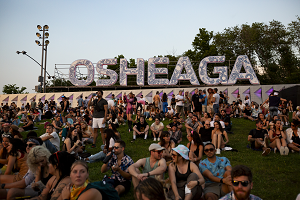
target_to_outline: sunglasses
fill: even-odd
[[[236,181],[232,180],[233,187],[234,185],[235,187],[240,185],[239,184],[240,182],[243,187],[247,187],[249,183],[249,181]]]
[[[161,150],[159,151],[153,151],[156,152],[159,154],[160,154],[164,151]]]
[[[115,146],[112,147],[115,149],[119,149],[121,147]]]
[[[172,157],[176,158],[174,157],[178,156],[176,154],[172,154]]]
[[[208,151],[212,152],[216,149],[213,148],[209,148],[211,149],[205,149],[204,152],[210,152]]]
[[[33,144],[32,143],[25,145],[30,148],[35,145],[37,144]]]

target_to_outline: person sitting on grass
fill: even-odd
[[[174,125],[177,126],[177,127],[180,131],[182,127],[182,125],[178,119],[176,115],[172,118],[174,120],[165,127],[169,130],[167,131],[170,131],[172,126]]]
[[[182,133],[174,123],[171,127],[171,130],[168,131],[170,135],[170,139],[174,141],[175,144],[177,144],[181,142],[182,140]]]
[[[204,176],[205,180],[204,196],[205,200],[216,200],[228,193],[231,192],[232,188],[231,168],[230,161],[225,157],[220,157],[216,156],[216,151],[215,146],[211,143],[209,143],[204,146],[204,153],[206,154],[207,158],[201,161],[199,165],[200,171],[203,176]]]
[[[285,133],[282,129],[281,124],[281,120],[276,119],[275,122],[274,129],[272,129],[269,131],[270,145],[271,148],[274,148],[274,152],[275,154],[277,149],[279,150],[281,155],[288,155],[289,151],[289,148],[287,147],[286,138],[287,138]]]
[[[148,123],[145,121],[145,117],[143,115],[141,116],[140,117],[140,121],[136,124],[134,125],[133,130],[133,140],[130,142],[134,142],[135,141],[137,136],[139,137],[140,136],[144,138],[145,141],[147,138],[149,127]]]
[[[215,121],[219,121],[220,123],[222,128],[225,129],[225,124],[222,120],[221,122],[221,115],[220,114],[216,114],[213,121],[210,121],[210,127],[214,128],[214,125]]]
[[[141,181],[143,181],[149,177],[153,177],[158,176],[158,178],[163,179],[163,175],[167,168],[166,162],[164,158],[162,158],[162,154],[164,149],[166,148],[162,147],[158,144],[152,143],[149,147],[150,157],[140,159],[129,167],[129,172],[131,175],[134,188],[136,188]],[[143,169],[142,174],[139,169],[141,166]]]
[[[62,151],[66,151],[71,154],[76,156],[78,153],[82,153],[83,150],[80,148],[82,145],[82,141],[81,143],[82,137],[81,139],[78,133],[78,129],[74,128],[70,128],[70,131],[69,129],[67,137],[64,141],[63,148],[62,146]]]
[[[287,138],[286,140],[289,148],[293,151],[300,152],[300,133],[299,122],[297,120],[293,120],[291,123],[291,128],[288,128],[286,131]]]
[[[47,124],[46,129],[46,133],[40,136],[41,140],[42,139],[46,146],[48,150],[52,153],[54,153],[60,150],[60,140],[58,134],[55,132],[52,124]]]
[[[263,124],[264,123],[260,120],[257,120],[256,123],[256,129],[254,129],[250,130],[248,137],[248,140],[251,144],[251,149],[256,150],[263,150],[262,156],[265,156],[269,154],[271,150],[269,147],[268,140],[268,134],[267,130],[263,129],[262,130]]]
[[[263,113],[259,113],[258,116],[258,120],[261,120],[263,124],[263,129],[268,129],[269,123],[269,122],[265,117]]]
[[[167,106],[167,112],[165,114],[165,118],[172,119],[172,118],[174,115],[174,110],[170,107],[172,106]]]
[[[262,199],[258,197],[251,194],[250,194],[252,187],[253,189],[252,173],[250,169],[246,166],[242,165],[238,165],[234,167],[233,168],[231,172],[232,184],[233,192],[229,193],[220,199],[221,200],[247,200],[245,199],[254,200],[260,200]]]
[[[173,148],[175,148],[175,144],[173,140],[170,139],[170,135],[168,131],[162,131],[160,142],[158,144],[165,148],[163,151],[162,157],[167,161],[165,162],[170,162],[172,159],[171,155],[172,149]]]
[[[164,189],[162,183],[154,178],[151,178],[151,177],[139,183],[139,185],[135,188],[134,192],[134,196],[136,200],[146,200],[144,199],[151,200],[166,200],[166,196],[164,192]]]
[[[19,128],[19,132],[27,131],[29,130],[33,130],[34,126],[34,122],[32,116],[30,115],[28,115],[26,119],[26,121],[23,126]]]
[[[189,142],[187,145],[187,147],[189,150],[189,159],[190,161],[195,163],[198,166],[203,154],[203,143],[198,133],[198,132],[193,131],[187,134],[187,138]]]
[[[219,121],[215,121],[214,124],[214,129],[212,131],[212,142],[215,146],[217,148],[216,150],[216,154],[220,154],[220,149],[223,149],[225,146],[229,141],[228,135],[226,131],[222,128],[221,123]],[[224,137],[227,140],[225,141],[224,142]]]
[[[161,133],[164,128],[164,125],[161,121],[160,123],[160,118],[156,117],[155,120],[155,121],[150,127],[150,129],[152,132],[154,139],[153,141],[156,141],[157,137],[158,134],[158,141],[160,141],[160,139]]]
[[[125,142],[119,139],[115,141],[114,149],[114,153],[110,160],[109,159],[108,163],[104,163],[101,168],[101,173],[104,173],[111,169],[112,173],[111,177],[104,178],[104,182],[105,180],[107,184],[110,184],[115,188],[119,195],[126,193],[130,190],[131,186],[131,176],[128,171],[129,166],[133,164],[134,163],[132,159],[127,155],[124,153],[126,144],[125,143]],[[111,152],[107,154],[111,154]]]
[[[199,120],[198,122],[198,117],[197,115],[193,115],[191,121],[188,121],[185,125],[187,133],[191,133],[191,131],[193,131],[198,133],[201,127],[203,127],[203,126]]]
[[[253,121],[254,120],[251,116],[252,114],[252,110],[250,106],[251,105],[246,104],[245,107],[244,112],[243,110],[243,115],[244,119],[248,119]]]

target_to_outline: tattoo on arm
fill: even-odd
[[[51,200],[57,200],[61,194],[63,189],[67,184],[65,183],[60,183],[55,190],[52,195]]]

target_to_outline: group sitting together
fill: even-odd
[[[20,197],[39,199],[119,199],[119,195],[127,193],[131,188],[131,181],[135,190],[136,199],[194,199],[248,199],[261,199],[250,194],[253,183],[251,170],[247,167],[240,165],[232,168],[229,160],[225,157],[218,157],[229,143],[228,133],[232,133],[231,117],[242,116],[247,119],[256,120],[256,129],[251,130],[248,137],[252,149],[263,151],[262,155],[268,155],[273,147],[274,152],[279,151],[281,155],[288,155],[289,151],[300,152],[300,137],[299,120],[295,118],[291,123],[291,128],[284,130],[287,124],[277,104],[273,106],[274,98],[270,96],[260,108],[255,102],[251,107],[249,102],[245,107],[233,104],[229,106],[227,102],[229,98],[226,94],[218,94],[217,89],[205,91],[196,90],[192,96],[189,92],[181,93],[172,97],[170,107],[165,93],[160,98],[159,93],[153,98],[153,104],[148,104],[142,96],[139,101],[132,93],[124,94],[123,98],[115,99],[113,95],[109,101],[102,98],[103,91],[99,91],[88,100],[79,99],[77,109],[71,108],[67,98],[63,96],[59,109],[55,104],[49,104],[46,112],[50,111],[53,118],[51,122],[45,122],[45,133],[38,137],[37,132],[31,131],[45,110],[38,107],[30,106],[21,114],[27,116],[23,126],[13,124],[9,113],[15,113],[17,108],[2,107],[0,164],[2,165],[0,179],[0,199],[13,199]],[[150,156],[134,162],[129,155],[125,154],[126,143],[121,139],[122,134],[118,130],[118,126],[123,126],[128,122],[128,131],[133,133],[132,145],[135,145],[139,137],[145,140],[152,136],[154,143],[149,146]],[[101,174],[111,170],[111,177],[105,176],[102,181],[88,183],[88,163],[102,161]],[[93,155],[86,152],[85,145],[90,144],[95,148],[99,129],[102,141],[101,151]],[[185,133],[188,140],[186,145],[182,145],[182,138]],[[269,112],[265,113],[264,104],[270,103]],[[166,126],[161,122],[166,119],[171,121]],[[278,98],[275,93],[276,100],[282,103],[284,99]],[[147,124],[153,120],[153,124]]]

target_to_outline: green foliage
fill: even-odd
[[[3,86],[3,91],[2,89],[3,94],[24,94],[24,92],[27,88],[26,87],[22,87],[20,90],[18,86],[15,85],[17,84],[8,84]]]

